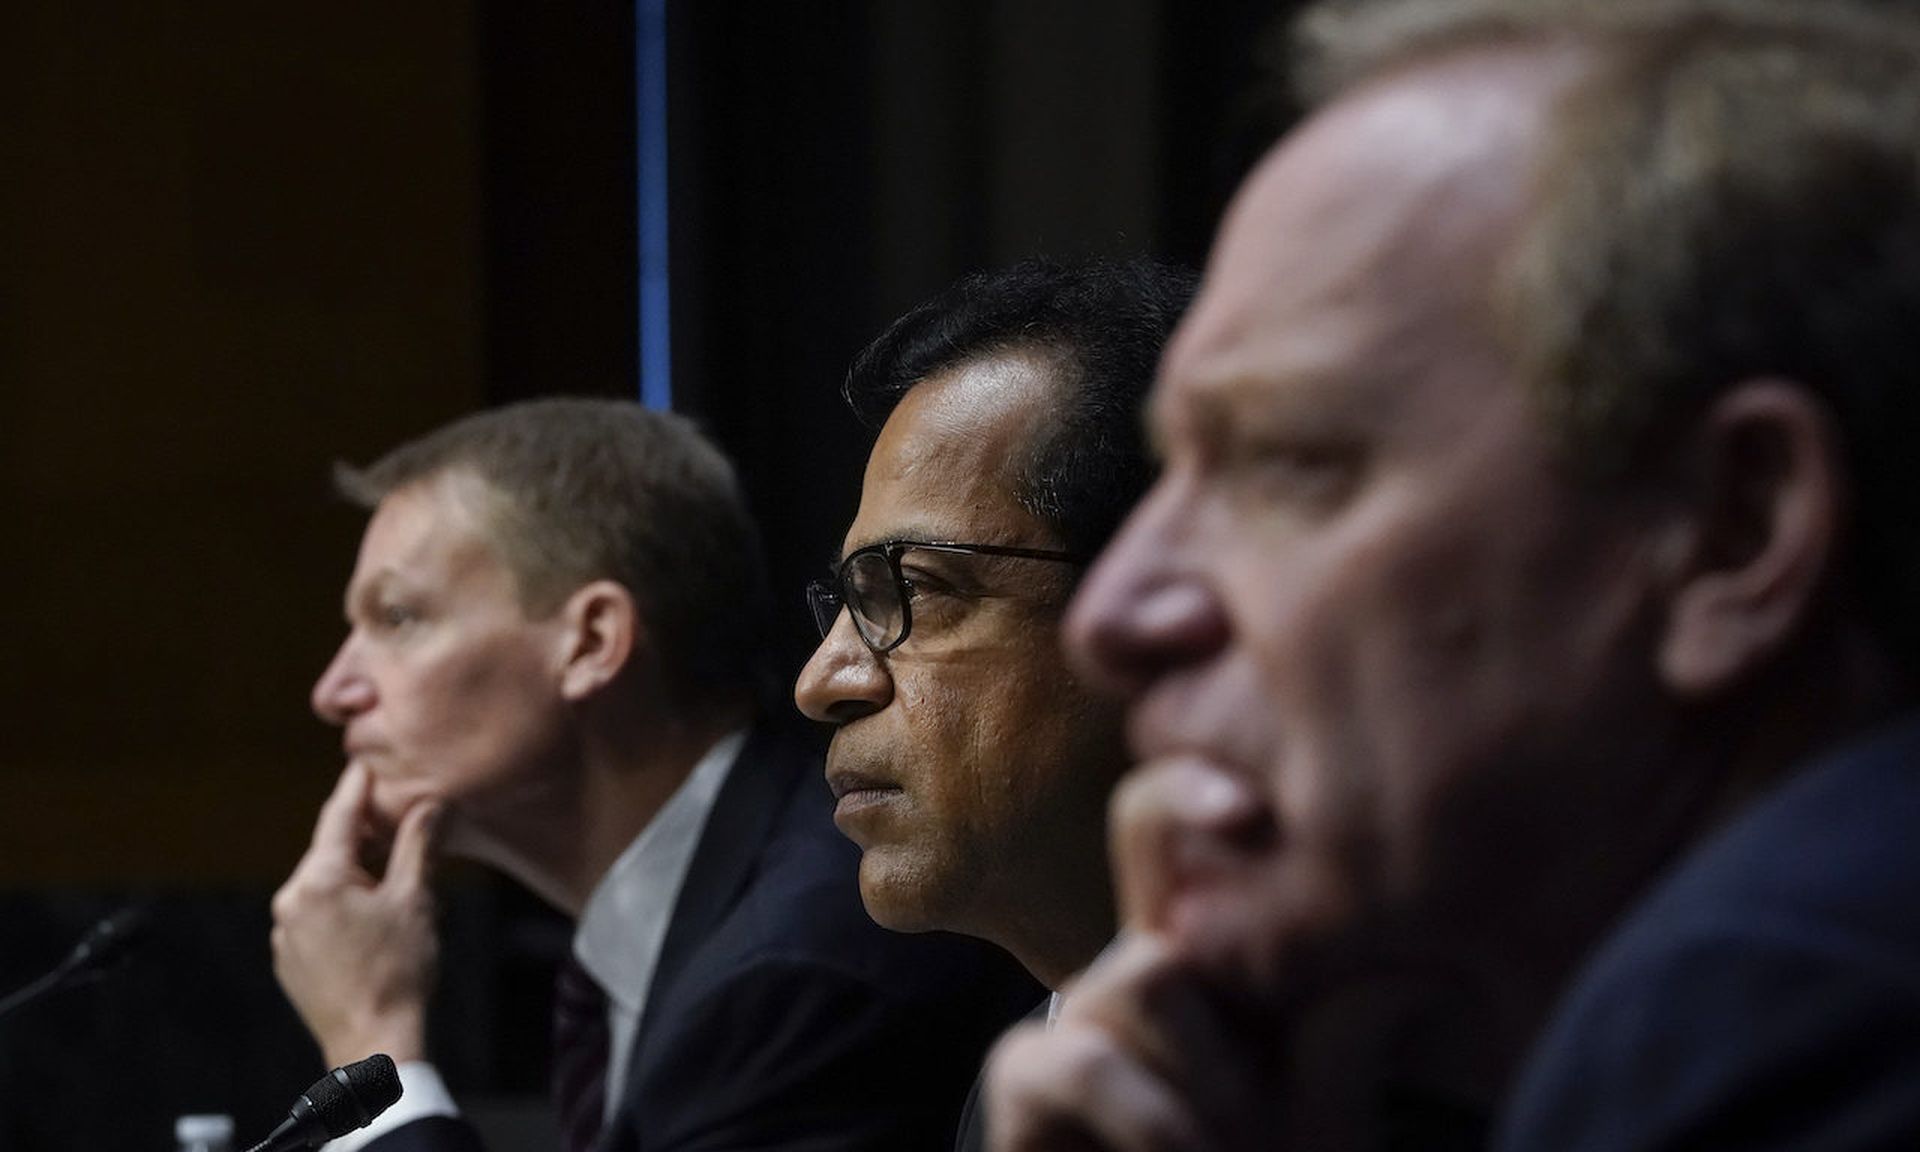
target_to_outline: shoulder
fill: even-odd
[[[1504,1121],[1501,1148],[1566,1151],[1687,1146],[1850,1148],[1920,1141],[1920,1025],[1920,861],[1920,753],[1904,733],[1831,759],[1788,783],[1694,853],[1623,924],[1574,983],[1524,1069]]]
[[[902,997],[868,970],[803,950],[772,949],[722,962],[711,972],[696,967],[674,991],[672,1010],[651,1022],[630,1076],[628,1098],[638,1103],[624,1121],[648,1148],[731,1148],[832,1149],[842,1152],[945,1147],[950,1143],[962,1102],[986,1049],[1011,1018],[965,986],[950,988],[945,1003],[926,997]]]

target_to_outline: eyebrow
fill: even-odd
[[[1208,391],[1183,398],[1177,415],[1167,403],[1149,404],[1141,414],[1147,451],[1157,462],[1164,464],[1170,453],[1177,426],[1179,435],[1206,444],[1217,444],[1224,432],[1233,426],[1231,405]]]
[[[962,539],[964,534],[957,536],[950,532],[936,531],[924,525],[909,525],[886,534],[870,537],[834,552],[828,562],[831,569],[837,570],[849,554],[884,545],[907,543],[934,543]]]
[[[1263,379],[1245,375],[1221,379],[1182,398],[1177,416],[1168,408],[1153,405],[1147,409],[1146,428],[1149,449],[1163,462],[1171,444],[1171,426],[1177,424],[1182,438],[1217,447],[1243,440],[1279,437],[1289,441],[1320,442],[1348,442],[1367,434],[1367,411],[1380,403],[1377,390],[1330,387],[1327,378],[1300,371],[1279,379]],[[1266,393],[1261,399],[1250,399],[1243,393],[1251,387]]]
[[[357,583],[350,583],[344,594],[342,606],[343,616],[351,621],[354,606],[372,603],[393,583],[396,574],[390,569],[383,568],[363,582]]]

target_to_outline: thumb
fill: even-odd
[[[307,856],[316,863],[339,867],[356,867],[361,846],[366,837],[365,816],[370,788],[370,779],[364,767],[353,761],[343,770],[333,790],[320,810]]]

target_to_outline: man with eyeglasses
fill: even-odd
[[[342,489],[373,512],[346,599],[349,634],[312,693],[316,712],[342,729],[346,766],[308,852],[273,902],[275,972],[331,1065],[385,1051],[401,1062],[402,1101],[334,1151],[464,1152],[479,1143],[426,1058],[426,1009],[438,958],[430,877],[435,848],[499,867],[578,923],[555,995],[553,1098],[568,1152],[732,1148],[890,1151],[938,1146],[951,1138],[982,1050],[1033,999],[1033,986],[1007,957],[972,940],[904,937],[874,927],[855,890],[856,855],[833,828],[816,760],[762,719],[766,592],[759,547],[728,462],[684,420],[620,401],[546,400],[479,413],[396,449],[367,470],[342,470]]]
[[[837,800],[835,822],[862,850],[860,889],[866,908],[878,923],[903,932],[949,929],[1004,946],[1046,987],[1057,990],[1108,943],[1116,923],[1104,841],[1107,795],[1127,764],[1119,712],[1084,688],[1064,664],[1057,637],[1062,611],[1088,559],[1098,551],[1152,477],[1137,412],[1166,337],[1194,291],[1192,273],[1145,262],[1064,265],[1036,261],[969,277],[899,319],[855,360],[844,391],[857,416],[879,430],[842,556],[809,593],[824,639],[798,680],[795,696],[803,713],[834,726],[826,774]]]

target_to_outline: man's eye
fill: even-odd
[[[402,628],[417,622],[420,618],[418,613],[412,606],[399,604],[386,604],[378,607],[376,614],[376,620],[384,629],[391,630]]]
[[[1359,459],[1356,453],[1336,448],[1313,448],[1248,446],[1225,456],[1220,473],[1237,497],[1264,505],[1287,504],[1313,510],[1328,511],[1342,502],[1352,490],[1359,476]]]
[[[902,580],[908,600],[913,603],[915,610],[924,617],[931,612],[937,612],[948,606],[955,604],[964,598],[964,594],[951,582],[931,573],[902,570]]]
[[[953,579],[932,570],[902,566],[901,577],[910,595],[921,593],[936,595],[959,595],[961,590]]]

